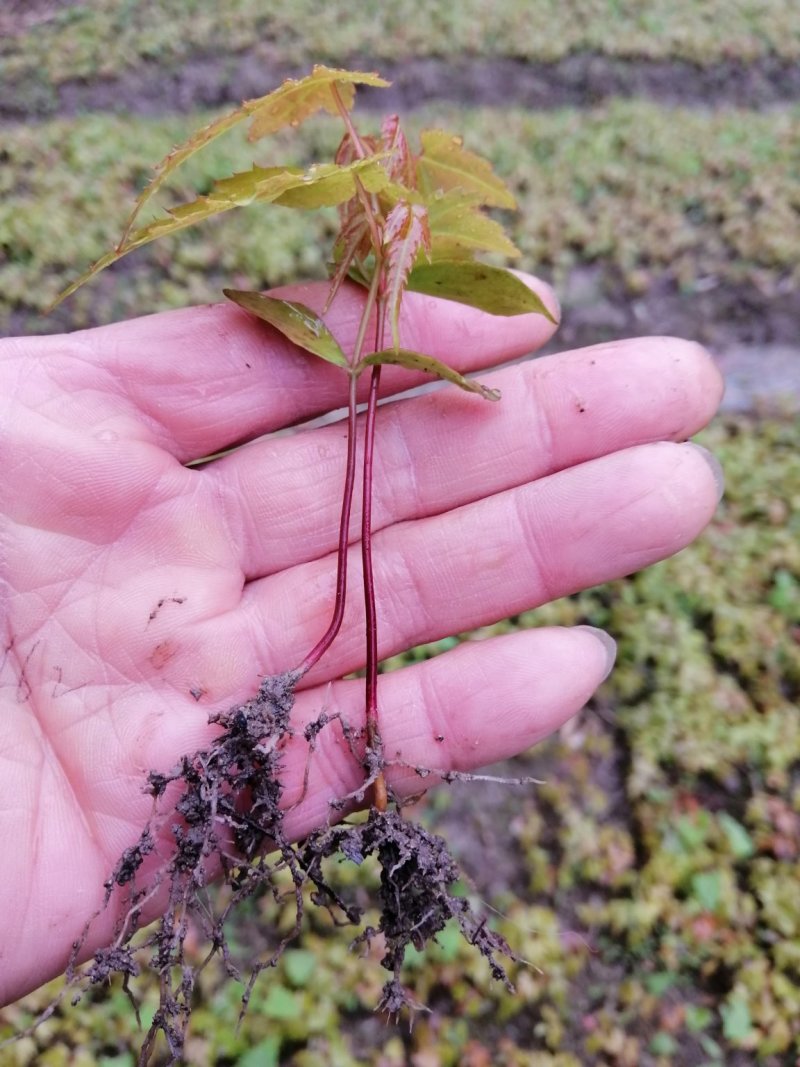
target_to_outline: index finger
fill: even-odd
[[[106,372],[106,387],[127,399],[137,417],[146,421],[162,446],[182,461],[206,455],[251,438],[322,414],[347,403],[347,376],[338,368],[299,350],[274,329],[231,304],[217,304],[177,310],[85,331],[63,338],[62,354],[77,356],[76,377],[87,374],[87,365]],[[521,356],[543,345],[557,328],[542,315],[494,316],[468,306],[410,292],[404,299],[400,331],[404,345],[442,360],[467,373]],[[325,320],[346,352],[354,345],[365,297],[362,289],[350,284],[340,291]],[[317,282],[274,290],[277,295],[300,301],[320,312],[327,296],[328,284]],[[382,395],[390,395],[423,381],[426,376],[387,366],[382,377]],[[558,304],[549,287],[535,279],[525,278],[558,318]]]

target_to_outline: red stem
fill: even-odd
[[[371,521],[375,425],[381,369],[379,364],[372,369],[366,417],[363,468],[363,496],[361,541],[365,607],[366,637],[366,659],[365,710],[368,750],[380,758],[382,749],[377,704],[378,658],[377,616],[372,554],[372,536]],[[388,804],[388,792],[383,772],[379,769],[373,784],[372,804],[379,811],[385,811]],[[381,350],[383,343],[385,312],[383,302],[379,298],[377,310],[376,337],[376,349]]]
[[[365,609],[366,639],[366,726],[368,751],[380,758],[381,752],[377,700],[378,660],[377,617],[372,555],[371,512],[375,425],[381,366],[376,364],[372,370],[366,416],[363,467],[363,490],[361,546]],[[317,662],[331,645],[341,625],[345,602],[347,545],[355,463],[356,403],[356,375],[351,373],[348,434],[348,458],[339,541],[336,602],[331,623],[326,633],[301,664],[299,670],[301,675]],[[376,258],[374,274],[354,353],[353,366],[360,360],[365,333],[363,329],[372,306],[377,305],[375,336],[377,352],[383,348],[385,317],[384,302],[380,294],[382,240],[377,221],[377,198],[370,197],[357,180],[356,189],[369,226]],[[334,83],[331,90],[358,157],[364,159],[366,152]],[[373,805],[379,811],[385,811],[388,803],[388,793],[383,772],[379,768],[373,783]]]
[[[359,135],[353,124],[350,114],[342,99],[337,86],[335,82],[331,82],[331,89],[332,95],[342,120],[358,157],[362,159],[366,157],[366,151]]]
[[[372,370],[366,418],[363,467],[363,493],[361,549],[364,586],[366,635],[366,718],[369,744],[377,738],[377,616],[373,570],[371,517],[372,503],[372,484],[374,449],[374,431],[381,366],[377,365]]]
[[[327,631],[307,655],[295,671],[301,677],[321,659],[333,642],[342,624],[346,599],[348,537],[356,467],[356,448],[357,378],[355,374],[351,374],[348,401],[347,455],[345,481],[343,492],[338,541],[336,590],[333,614]]]

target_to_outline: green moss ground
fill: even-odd
[[[33,15],[8,21],[0,49],[0,80],[28,86],[41,104],[53,87],[66,80],[118,73],[147,61],[170,67],[195,54],[237,53],[257,46],[265,59],[304,66],[315,61],[343,62],[360,53],[378,59],[463,53],[553,61],[583,50],[619,57],[686,59],[701,65],[728,59],[753,60],[771,56],[800,58],[800,18],[795,6],[782,0],[703,0],[658,0],[645,4],[622,0],[493,0],[468,0],[456,6],[405,0],[387,4],[374,0],[354,5],[336,0],[321,5],[312,0],[293,0],[292,4],[266,4],[261,0],[231,0],[223,6],[200,0],[97,0],[71,5],[41,22]]]

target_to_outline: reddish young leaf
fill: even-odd
[[[430,253],[430,236],[426,210],[423,205],[401,202],[392,209],[385,223],[383,240],[386,263],[384,299],[390,318],[393,343],[396,349],[400,349],[399,328],[399,319],[402,296],[406,286],[406,281],[420,251]]]
[[[416,188],[416,167],[406,138],[403,132],[397,115],[385,116],[381,126],[381,141],[384,151],[389,152],[386,168],[392,181],[400,183],[404,187],[411,189]]]
[[[346,165],[364,156],[357,149],[349,130],[343,136],[334,156],[334,162],[342,165]],[[389,158],[379,140],[374,137],[366,135],[359,135],[359,141],[360,145],[367,155],[376,155],[383,152],[385,158]]]
[[[346,277],[355,270],[359,262],[363,264],[371,250],[370,229],[362,211],[352,210],[350,216],[343,221],[333,251],[333,262],[330,268],[331,283],[325,306],[326,310],[331,304]],[[360,208],[359,202],[355,200],[350,202]]]

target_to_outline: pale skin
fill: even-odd
[[[142,788],[148,769],[168,770],[178,757],[210,742],[209,714],[248,699],[262,676],[296,665],[325,630],[330,610],[345,442],[341,424],[257,442],[201,469],[184,463],[337,407],[347,398],[344,374],[305,355],[237,308],[219,305],[172,312],[69,335],[0,341],[0,839],[4,846],[0,899],[0,1004],[9,1003],[63,971],[73,942],[102,899],[102,885],[123,850],[137,839],[151,808]],[[618,342],[495,371],[491,367],[539,347],[555,329],[541,315],[498,319],[458,305],[409,294],[403,315],[403,342],[472,373],[504,393],[498,405],[448,389],[384,407],[378,417],[374,521],[381,656],[493,621],[585,587],[636,571],[685,547],[707,524],[718,501],[719,480],[706,453],[682,441],[708,423],[721,397],[721,381],[705,351],[688,342],[661,338]],[[388,760],[466,771],[522,751],[562,725],[583,706],[610,668],[613,644],[587,629],[541,628],[459,647],[436,660],[386,675],[380,686],[381,731]],[[304,796],[305,742],[293,739],[285,755],[287,830],[297,837],[332,818],[330,802],[356,788],[364,774],[336,726],[321,733]],[[353,548],[345,626],[329,653],[301,683],[294,715],[299,727],[326,707],[358,727],[363,720],[361,683],[338,680],[362,665],[363,632],[360,572]],[[327,321],[344,344],[355,336],[362,295],[354,289],[340,293]],[[387,775],[399,795],[420,790],[414,772],[397,765]],[[85,952],[107,941],[115,916],[114,907],[95,921]],[[322,309],[326,287],[309,284],[280,292]],[[385,396],[422,380],[388,367],[383,380]],[[553,308],[549,289],[529,279]]]

